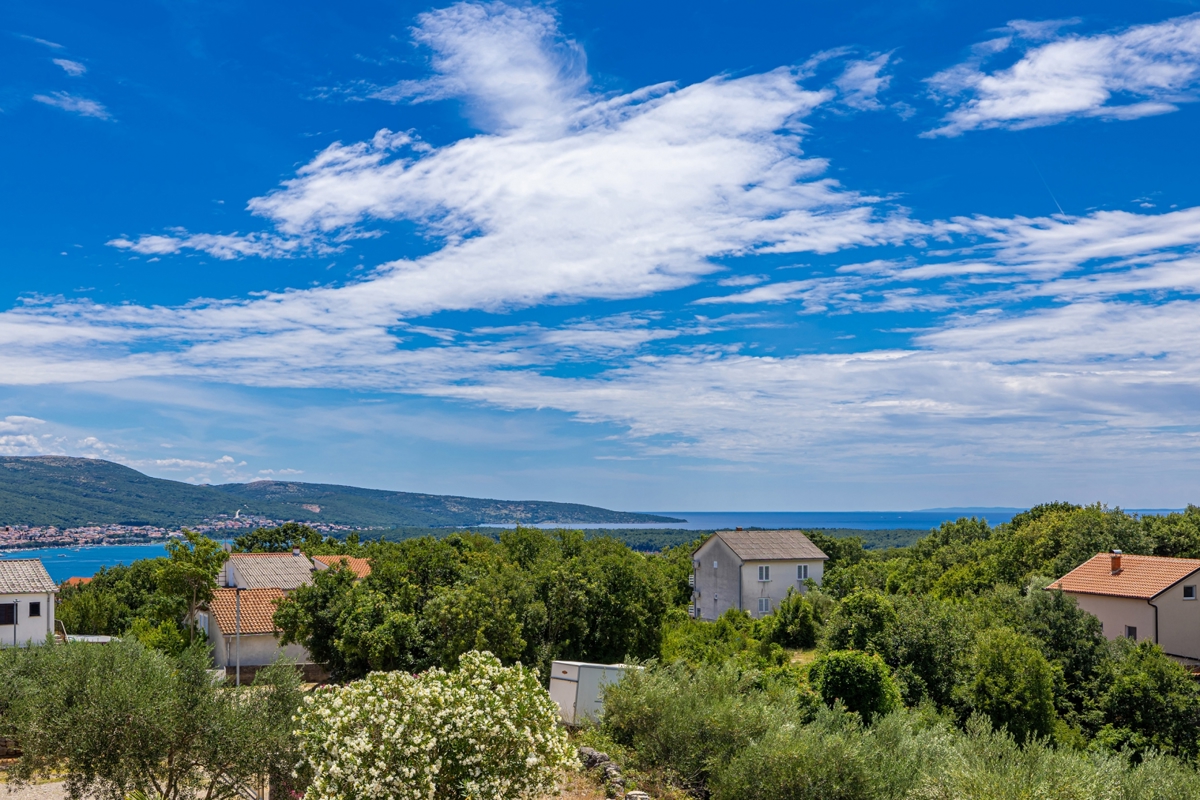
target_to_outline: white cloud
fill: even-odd
[[[1200,15],[1191,15],[1111,33],[1088,36],[1066,35],[1028,49],[1013,66],[989,73],[982,66],[987,58],[1010,47],[1015,42],[1036,42],[1052,38],[1062,21],[1044,24],[1019,21],[1008,24],[1012,35],[989,41],[976,49],[972,59],[927,79],[933,93],[953,106],[940,125],[923,136],[956,136],[971,130],[1001,127],[1015,129],[1054,124],[1076,116],[1125,120],[1175,111],[1178,103],[1195,101],[1200,77]]]
[[[404,82],[376,92],[371,96],[392,101],[421,101],[460,98],[466,101],[477,124],[493,132],[535,128],[543,124],[559,127],[565,118],[587,106],[586,88],[590,81],[582,48],[575,42],[561,37],[555,16],[547,9],[532,5],[520,7],[494,2],[485,4],[463,3],[421,14],[412,35],[415,41],[433,49],[434,78]]]
[[[841,101],[848,106],[860,110],[877,110],[883,107],[877,98],[878,94],[887,89],[892,76],[880,74],[890,59],[890,53],[883,53],[864,60],[855,60],[848,62],[843,72],[834,82],[841,95]]]
[[[33,100],[54,107],[83,116],[106,120],[112,119],[111,115],[103,105],[96,101],[78,96],[65,92],[53,92],[49,95],[39,94],[33,96]]]
[[[190,234],[185,230],[176,230],[173,235],[143,235],[135,239],[120,237],[106,242],[110,246],[145,255],[159,256],[179,253],[184,250],[195,250],[223,260],[227,260],[250,256],[277,258],[291,257],[306,249],[306,243],[298,239],[255,233],[246,235],[232,234]]]
[[[63,69],[69,76],[76,77],[85,74],[87,70],[86,66],[78,62],[66,59],[52,59],[53,63]]]

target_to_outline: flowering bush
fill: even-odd
[[[507,800],[553,791],[557,771],[575,761],[565,733],[557,724],[558,709],[533,673],[520,666],[504,667],[491,653],[471,651],[463,655],[457,672],[435,668],[416,676],[401,672],[375,673],[343,687],[322,688],[309,698],[296,718],[302,751],[313,777],[305,800],[356,800],[370,798],[393,800]]]

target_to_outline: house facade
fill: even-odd
[[[309,664],[312,660],[307,650],[299,644],[281,645],[278,640],[279,630],[273,620],[277,605],[286,595],[278,588],[239,589],[231,588],[217,588],[212,599],[197,615],[197,626],[204,630],[213,649],[214,663],[219,667],[224,667],[228,675],[234,676],[240,664],[244,681],[258,667],[269,665],[282,657],[302,665]]]
[[[732,531],[719,531],[703,543],[693,554],[693,617],[713,621],[730,608],[745,610],[757,619],[773,613],[791,588],[801,592],[807,579],[820,585],[827,556],[799,530],[765,531],[744,531],[740,528]]]
[[[221,574],[221,586],[214,591],[213,599],[196,613],[197,625],[204,630],[213,649],[214,664],[225,669],[230,680],[239,675],[243,682],[250,682],[256,669],[285,658],[301,666],[307,680],[320,680],[326,677],[303,646],[295,644],[283,645],[278,640],[279,630],[272,621],[279,602],[298,587],[311,583],[315,564],[298,550],[283,553],[231,553]]]
[[[0,646],[15,646],[22,647],[44,643],[48,636],[53,636],[55,631],[55,604],[58,588],[39,559],[2,559],[0,563]]]
[[[1096,616],[1102,624],[1104,635],[1110,640],[1123,636],[1139,641],[1148,639],[1160,645],[1167,654],[1184,661],[1200,663],[1200,559],[1190,559],[1129,555],[1114,551],[1099,554],[1047,586],[1047,590],[1059,590],[1075,598],[1080,608]]]

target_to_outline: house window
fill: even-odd
[[[30,602],[28,612],[29,617],[41,617],[41,605],[40,601],[36,602]]]
[[[4,603],[0,605],[0,625],[13,625],[16,621],[16,603]]]
[[[762,582],[766,582],[770,580],[770,566],[758,566],[758,581]]]
[[[770,602],[769,598],[760,598],[758,601],[758,609],[759,613],[769,613],[771,609],[770,608]]]
[[[1133,626],[1125,626],[1125,637],[1135,640],[1137,639],[1137,628]]]
[[[1183,600],[1196,600],[1196,585],[1187,585],[1183,587]]]
[[[797,580],[802,581],[808,579],[808,565],[797,565]]]

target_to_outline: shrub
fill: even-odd
[[[899,688],[888,667],[878,655],[857,651],[834,651],[823,655],[815,661],[810,671],[810,682],[828,705],[840,700],[847,710],[857,713],[868,723],[877,716],[889,713],[900,706],[900,695]]]
[[[18,782],[51,775],[65,776],[68,795],[119,798],[136,791],[164,800],[187,800],[201,796],[216,800],[237,798],[237,786],[267,775],[276,783],[290,774],[297,758],[290,720],[300,702],[299,676],[293,666],[281,664],[258,671],[254,686],[234,688],[212,680],[207,647],[192,647],[175,659],[126,638],[102,646],[78,643],[28,648],[6,648],[0,655],[0,734],[18,739],[23,755],[9,772]]]
[[[756,669],[745,669],[735,660],[719,665],[704,665],[693,668],[683,662],[628,672],[621,682],[605,689],[602,732],[630,752],[637,767],[668,769],[685,788],[702,790],[713,770],[782,722],[800,718],[803,702],[795,681],[783,676],[775,681]]]
[[[492,654],[472,651],[462,656],[458,671],[448,673],[436,667],[416,676],[401,672],[377,673],[342,687],[323,688],[307,700],[297,719],[303,756],[313,775],[307,800],[329,800],[366,797],[501,800],[520,798],[552,790],[558,770],[575,762],[565,732],[557,726],[558,710],[534,673],[520,666],[504,667]]]
[[[1101,706],[1107,723],[1097,736],[1099,743],[1114,749],[1126,747],[1138,754],[1150,748],[1194,758],[1198,748],[1197,733],[1200,722],[1200,691],[1185,668],[1165,655],[1161,648],[1148,640],[1134,645],[1128,640],[1121,640],[1114,645],[1121,652],[1111,686],[1101,700]]]
[[[980,633],[977,645],[974,679],[970,690],[972,707],[988,717],[996,728],[1006,727],[1018,742],[1025,742],[1032,737],[1048,737],[1053,729],[1055,717],[1053,692],[1054,672],[1048,662],[1029,639],[1008,628],[998,628]]]
[[[890,600],[878,592],[870,589],[857,591],[845,598],[831,620],[827,633],[827,646],[832,650],[862,650],[872,652],[882,652],[886,647],[888,638],[897,622],[897,614]]]
[[[813,606],[801,593],[789,588],[787,595],[773,615],[766,617],[763,621],[768,640],[787,648],[814,648],[817,642],[818,628]]]

